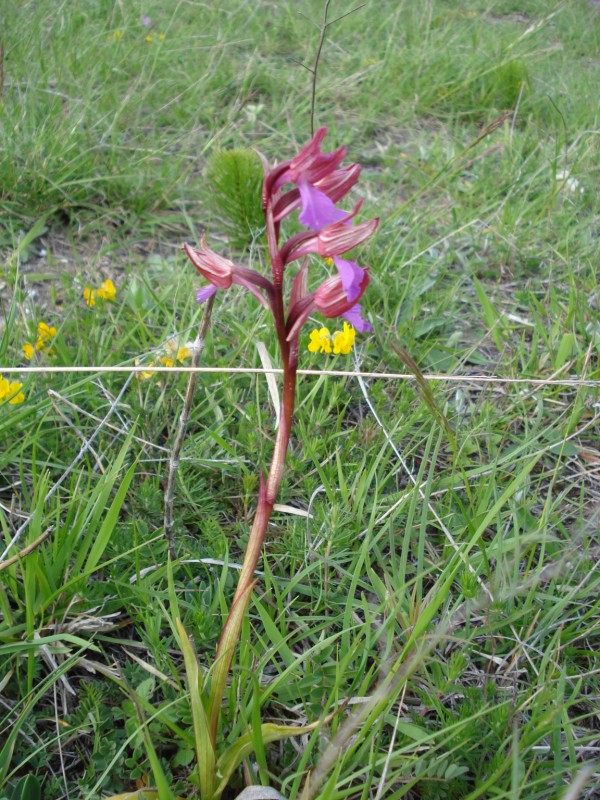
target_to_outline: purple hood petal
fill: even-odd
[[[349,301],[353,301],[358,298],[361,293],[361,287],[364,276],[364,271],[360,266],[353,262],[334,256],[333,261],[337,269],[342,281],[342,286],[347,295]]]
[[[217,291],[217,287],[211,284],[203,288],[196,291],[196,299],[199,304],[205,301],[210,297]]]
[[[347,321],[359,332],[368,332],[372,330],[372,326],[361,316],[361,305],[357,302],[351,309],[340,315]]]
[[[299,216],[299,220],[301,224],[314,230],[319,231],[324,227],[347,217],[347,213],[337,208],[332,200],[323,192],[317,189],[306,180],[300,180],[298,183],[302,206],[302,210]]]

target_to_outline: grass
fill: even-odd
[[[316,123],[329,125],[328,145],[348,144],[350,158],[364,165],[359,188],[366,217],[381,215],[381,231],[359,254],[373,278],[364,302],[375,333],[360,337],[356,358],[301,355],[301,367],[382,372],[378,379],[302,376],[287,469],[223,710],[222,747],[251,730],[254,748],[222,797],[233,799],[248,781],[276,787],[287,800],[300,798],[308,770],[323,779],[315,798],[437,798],[592,798],[598,747],[598,394],[600,338],[598,268],[598,134],[599,10],[589,2],[494,1],[400,3],[381,0],[344,17],[329,28],[319,70]],[[31,553],[0,567],[0,797],[21,798],[24,778],[36,776],[46,798],[94,798],[156,785],[156,760],[174,796],[194,797],[194,738],[176,616],[194,642],[202,676],[212,661],[256,503],[257,465],[269,462],[273,436],[273,406],[263,375],[201,375],[178,477],[175,512],[178,561],[169,566],[162,528],[164,477],[187,379],[175,372],[141,380],[100,372],[22,375],[25,403],[0,407],[0,520],[2,549],[24,528],[6,560],[31,544]],[[33,364],[71,367],[146,364],[193,338],[202,313],[192,294],[198,283],[180,250],[205,228],[214,247],[260,269],[261,247],[245,245],[247,229],[232,228],[210,178],[216,150],[256,147],[272,161],[286,159],[309,138],[310,80],[323,2],[120,3],[4,2],[0,109],[0,372],[25,365],[21,346],[35,341],[40,320],[57,328],[50,347],[36,353]],[[218,295],[202,365],[262,367],[256,343],[263,342],[276,361],[265,313],[235,289]],[[413,382],[385,378],[385,373],[406,372],[405,349],[423,372],[462,375],[461,381],[431,381],[429,397]],[[320,726],[294,741],[261,742],[257,721]],[[82,291],[112,278],[117,298],[87,307]],[[350,738],[343,732],[352,712],[364,716]],[[545,385],[509,382],[516,379],[545,379]],[[333,2],[331,19],[349,10]],[[253,221],[252,207],[237,211]]]

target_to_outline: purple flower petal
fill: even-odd
[[[332,200],[323,192],[317,189],[307,181],[301,179],[297,184],[300,192],[302,206],[302,210],[299,216],[300,223],[316,231],[322,230],[321,228],[348,217],[347,213],[336,207]]]
[[[196,298],[198,303],[201,303],[205,301],[210,297],[217,291],[217,287],[211,284],[203,288],[196,291]]]
[[[141,21],[143,26],[149,27],[152,23],[152,19],[148,16],[143,16]]]
[[[337,269],[342,281],[342,286],[347,295],[349,301],[351,302],[360,296],[364,272],[362,268],[353,262],[334,256],[333,261]]]
[[[361,316],[361,306],[357,303],[351,309],[340,315],[345,319],[359,332],[368,332],[372,330],[372,326]]]

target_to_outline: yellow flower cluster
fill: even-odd
[[[115,42],[120,41],[123,37],[123,33],[121,29],[117,29],[109,34],[108,39],[111,42]],[[150,34],[146,35],[145,40],[146,42],[150,43],[156,39],[157,40],[161,41],[165,39],[165,33],[159,33],[158,35],[154,36]]]
[[[177,343],[173,340],[169,340],[164,347],[164,353],[155,360],[149,362],[148,367],[161,366],[169,367],[174,367],[177,362],[182,363],[192,355],[191,350],[186,346],[179,347]],[[150,369],[137,374],[140,380],[147,380],[155,375],[155,372]],[[136,358],[135,365],[138,365],[138,360]]]
[[[26,359],[31,360],[36,352],[47,352],[48,355],[53,355],[53,351],[49,347],[52,340],[56,335],[57,331],[55,327],[47,325],[44,321],[39,321],[37,329],[37,339],[35,345],[30,342],[26,342],[22,348]]]
[[[332,335],[327,327],[313,330],[310,335],[310,341],[307,348],[310,352],[341,354],[345,355],[351,353],[354,345],[356,332],[353,327],[346,322],[343,323],[343,331],[336,331]]]
[[[97,297],[107,301],[114,301],[116,297],[116,288],[111,279],[106,279],[97,290],[87,286],[84,288],[83,295],[87,305],[91,307],[95,306]]]
[[[10,381],[0,375],[0,402],[8,401],[9,404],[15,405],[24,402],[25,398],[24,393],[20,391],[23,384],[15,381]]]

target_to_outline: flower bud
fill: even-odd
[[[297,183],[301,178],[314,183],[320,180],[335,170],[347,154],[347,147],[343,146],[330,153],[321,153],[321,145],[327,133],[327,127],[322,127],[315,134],[312,140],[306,145],[299,152],[290,162],[287,180]]]
[[[201,249],[196,249],[185,243],[184,249],[188,257],[199,272],[213,285],[219,288],[229,288],[233,281],[233,275],[235,267],[234,263],[211,250],[207,246],[204,234],[201,240]]]

